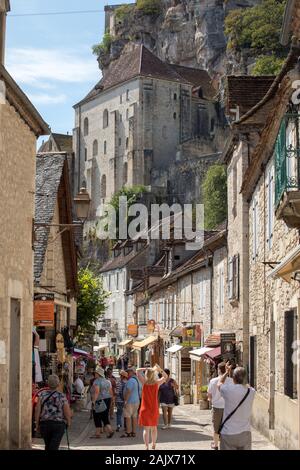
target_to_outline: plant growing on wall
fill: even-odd
[[[203,186],[204,219],[206,229],[214,229],[221,223],[226,220],[227,214],[227,175],[225,166],[220,164],[215,164],[209,168],[204,179]]]
[[[94,334],[96,330],[96,324],[97,322],[105,312],[106,304],[106,300],[109,295],[103,287],[103,282],[101,277],[95,275],[89,268],[79,269],[78,278],[79,291],[77,301],[77,329],[76,338],[78,342],[82,342],[85,338]]]
[[[129,17],[134,11],[135,9],[135,5],[133,4],[127,4],[123,5],[122,5],[115,10],[115,14],[117,21],[123,21]]]
[[[106,32],[103,37],[102,42],[93,46],[92,47],[93,54],[97,55],[98,56],[102,53],[106,53],[106,54],[110,52],[110,48],[114,38],[109,32]]]
[[[161,0],[137,0],[136,8],[145,14],[150,15],[160,14],[162,7]]]
[[[251,71],[251,75],[257,76],[262,75],[277,75],[280,71],[282,67],[284,60],[283,58],[280,58],[273,55],[269,55],[271,56],[260,56],[256,61],[255,65]]]

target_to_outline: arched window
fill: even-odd
[[[93,156],[97,156],[98,154],[98,141],[96,140],[94,140],[93,145]]]
[[[174,93],[174,100],[177,100],[177,93]]]
[[[106,175],[103,175],[101,179],[101,198],[105,198],[106,196]]]
[[[107,152],[107,143],[108,142],[104,141],[104,152],[105,156]]]
[[[199,87],[198,93],[198,97],[201,98],[203,98],[203,91],[201,87]]]
[[[173,117],[175,120],[177,118],[177,114],[178,113],[174,112]]]
[[[87,161],[87,148],[85,148],[85,161]]]
[[[123,184],[126,184],[127,183],[128,171],[128,166],[127,162],[125,162],[123,168]]]
[[[109,116],[108,111],[106,108],[103,113],[103,128],[104,128],[108,127],[109,123]]]
[[[87,116],[84,120],[84,136],[87,136],[89,132],[89,122]]]
[[[128,149],[129,143],[129,139],[127,136],[126,141],[126,149]]]

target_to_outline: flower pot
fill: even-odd
[[[202,398],[199,402],[200,410],[204,410],[209,409],[209,404],[208,400],[203,400]]]

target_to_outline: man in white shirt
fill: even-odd
[[[225,374],[220,379],[218,386],[221,395],[224,399],[225,407],[224,405],[223,426],[220,435],[220,450],[251,450],[251,426],[250,422],[253,402],[255,394],[255,390],[247,384],[247,373],[244,367],[239,367],[235,368],[232,375],[233,379],[233,384],[225,380],[230,374],[232,366],[227,362]],[[236,408],[236,410],[229,418],[229,416]]]
[[[81,395],[84,389],[84,384],[81,378],[77,375],[75,375],[74,388],[74,392],[79,395]]]
[[[214,433],[213,436],[213,441],[211,444],[212,450],[218,450],[219,439],[219,435],[218,433],[220,426],[222,422],[224,407],[224,400],[221,395],[218,387],[218,383],[221,376],[225,374],[226,370],[224,361],[218,365],[218,376],[210,380],[208,388],[208,400],[211,401],[212,409],[212,420]],[[231,378],[227,377],[226,380],[232,382]]]

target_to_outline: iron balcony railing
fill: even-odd
[[[289,191],[300,190],[300,166],[299,159],[300,155],[299,124],[300,114],[296,113],[287,113],[283,118],[277,138],[275,146],[275,205],[278,206],[284,193]]]

